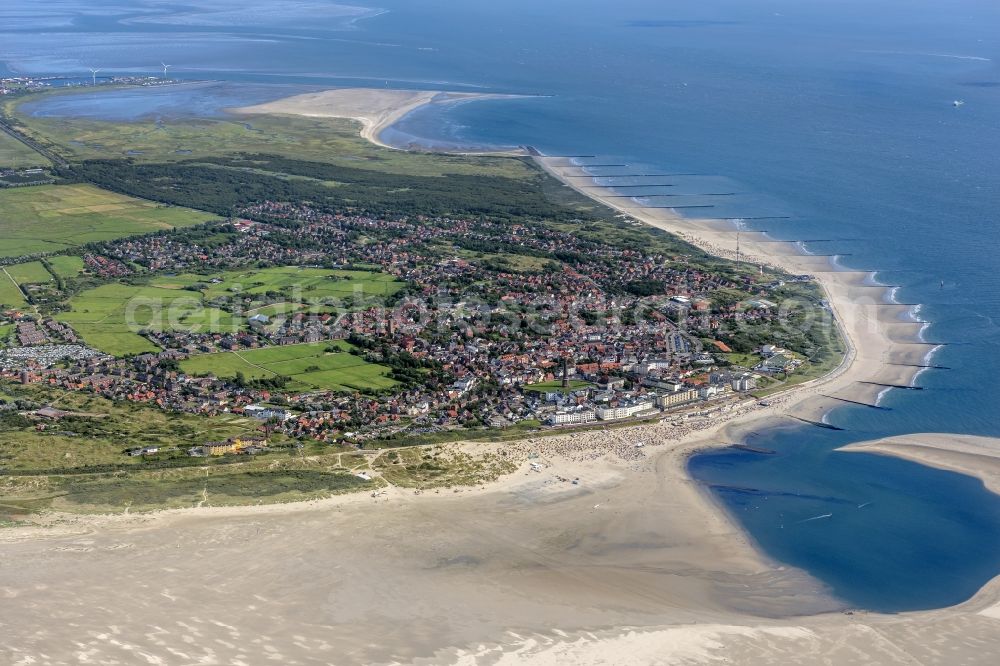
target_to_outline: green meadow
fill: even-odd
[[[225,311],[205,306],[200,295],[196,292],[147,286],[133,286],[114,283],[81,292],[70,299],[71,310],[57,315],[57,319],[73,327],[87,344],[116,356],[154,351],[158,348],[137,333],[140,329],[161,330],[183,330],[209,332],[238,330],[242,320]]]
[[[34,284],[43,284],[52,281],[53,277],[40,261],[34,261],[10,266],[6,267],[6,271],[19,285]]]
[[[10,167],[20,169],[32,167],[44,167],[50,165],[50,161],[32,149],[4,132],[0,132],[0,167]]]
[[[383,366],[369,363],[360,357],[349,353],[351,346],[345,341],[289,345],[243,351],[198,355],[181,362],[181,367],[186,373],[194,375],[212,374],[218,377],[234,377],[241,372],[247,379],[270,378],[283,375],[292,379],[289,390],[304,390],[317,389],[341,391],[366,391],[384,389],[394,386],[397,382],[388,377],[389,369]],[[332,348],[337,351],[327,351]]]
[[[59,277],[64,278],[72,278],[77,276],[84,268],[84,263],[82,257],[74,256],[61,255],[50,257],[47,260],[53,271]]]
[[[186,274],[156,277],[146,286],[137,286],[111,283],[81,292],[69,300],[70,310],[57,314],[57,319],[72,326],[89,345],[113,355],[121,355],[156,351],[156,347],[137,332],[143,329],[162,331],[236,332],[245,326],[244,318],[208,304],[212,299],[240,294],[278,301],[252,309],[251,313],[278,315],[340,302],[350,295],[360,302],[364,296],[380,300],[404,286],[390,275],[363,271],[336,271],[316,268],[277,267],[256,270],[222,272],[212,275]],[[13,304],[17,289],[8,279],[6,290]],[[71,271],[77,265],[67,262],[62,268]],[[34,261],[47,277],[52,278],[40,263]],[[0,285],[0,303],[6,293]]]
[[[212,214],[149,202],[106,191],[90,185],[45,185],[0,190],[0,236],[4,241],[0,248],[0,256],[12,257],[45,252],[55,252],[89,243],[202,223],[215,218]]]
[[[22,292],[13,278],[5,271],[12,267],[8,267],[0,272],[0,306],[7,308],[20,308],[27,304]]]
[[[317,268],[289,267],[274,267],[241,271],[229,271],[206,275],[186,274],[158,277],[150,284],[160,287],[175,289],[201,285],[200,290],[207,299],[240,294],[252,296],[280,295],[287,300],[282,302],[305,305],[320,304],[325,301],[339,301],[347,297],[380,299],[393,294],[404,285],[390,275],[376,272],[332,270]],[[267,313],[277,314],[291,310],[279,308]]]

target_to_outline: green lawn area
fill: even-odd
[[[186,373],[195,375],[210,374],[220,377],[234,377],[239,371],[248,379],[275,377],[279,375],[291,377],[290,390],[323,389],[341,391],[362,391],[383,389],[393,387],[397,383],[388,377],[389,369],[384,366],[368,363],[358,356],[346,352],[352,347],[344,341],[337,341],[271,347],[244,351],[197,355],[182,362],[181,367]],[[326,351],[333,346],[339,351]]]
[[[88,185],[47,185],[0,190],[0,236],[4,241],[0,248],[0,255],[9,257],[44,252],[54,252],[92,242],[192,225],[215,219],[213,215],[188,209],[157,204],[113,193]]]
[[[5,267],[7,272],[19,285],[32,284],[43,284],[52,281],[53,277],[40,261],[17,264]]]
[[[260,314],[270,317],[288,315],[307,309],[302,304],[294,303],[275,303],[256,307],[252,304],[245,314],[249,316]]]
[[[157,351],[156,347],[137,333],[140,329],[163,330],[234,331],[242,327],[242,320],[225,311],[204,306],[200,294],[184,290],[160,288],[151,286],[130,286],[115,283],[80,292],[69,300],[72,310],[57,314],[57,319],[72,326],[89,345],[113,355]]]
[[[748,368],[752,368],[761,362],[762,358],[759,354],[745,353],[729,353],[723,355],[731,364],[742,367]],[[712,351],[711,347],[708,351]]]
[[[84,263],[82,257],[62,255],[48,258],[47,260],[52,269],[59,277],[66,278],[72,278],[77,276],[84,268]]]
[[[373,297],[382,298],[393,294],[404,286],[390,275],[377,272],[332,270],[317,268],[287,267],[274,267],[241,271],[230,271],[207,275],[186,274],[159,277],[151,281],[152,285],[165,288],[178,289],[200,283],[206,286],[201,290],[207,299],[235,294],[264,295],[270,292],[281,293],[288,304],[317,305],[326,302],[339,301],[350,296],[361,298]],[[300,308],[283,309],[272,305],[269,310],[261,310],[265,314],[279,314]],[[212,278],[222,280],[216,284],[211,283]]]
[[[583,388],[592,386],[589,382],[578,380],[569,380],[567,388],[563,389],[561,380],[552,380],[554,381],[543,382],[524,386],[524,390],[530,392],[545,392],[558,391],[571,392]]]

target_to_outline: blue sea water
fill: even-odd
[[[112,73],[155,73],[165,60],[176,78],[225,80],[220,97],[258,100],[287,94],[287,86],[361,85],[516,93],[536,97],[437,107],[413,113],[396,127],[400,140],[416,136],[436,145],[533,145],[550,154],[593,154],[603,163],[628,163],[629,169],[704,174],[676,180],[682,192],[733,192],[729,198],[691,198],[716,205],[720,217],[789,216],[747,223],[781,238],[855,238],[810,249],[844,253],[847,267],[876,270],[884,283],[900,284],[899,301],[920,304],[928,339],[962,343],[940,349],[933,361],[952,370],[926,372],[918,378],[923,391],[891,391],[884,400],[890,412],[845,406],[829,416],[844,432],[798,427],[759,433],[752,443],[778,453],[764,456],[729,450],[695,457],[690,466],[770,556],[813,573],[848,605],[890,611],[949,605],[966,599],[1000,570],[1000,500],[969,478],[889,458],[833,451],[848,442],[914,432],[953,432],[1000,436],[1000,286],[996,277],[1000,264],[1000,3],[983,0],[881,0],[704,0],[694,3],[636,0],[596,3],[561,0],[382,0],[368,12],[337,13],[327,3],[215,0],[212,12],[161,0],[66,2],[53,6],[14,0],[0,8],[0,69],[37,74],[84,75],[91,66]],[[185,108],[191,101],[167,97],[111,105],[91,100],[77,113],[157,115]]]

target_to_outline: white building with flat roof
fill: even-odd
[[[654,408],[654,403],[650,400],[645,400],[628,405],[624,405],[616,407],[600,407],[596,409],[597,418],[601,420],[616,420],[631,417],[642,412],[650,410]]]
[[[558,411],[548,417],[548,421],[549,425],[562,425],[588,423],[596,420],[596,414],[594,409],[577,409],[575,410],[566,410]]]

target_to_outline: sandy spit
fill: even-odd
[[[487,93],[451,92],[416,90],[341,88],[319,92],[302,94],[257,105],[230,109],[232,113],[295,115],[307,117],[351,119],[362,123],[361,136],[374,144],[387,148],[393,148],[379,138],[382,132],[411,112],[430,104],[446,104],[477,100],[496,99],[515,99],[523,96]]]
[[[1000,494],[1000,439],[996,438],[948,433],[920,433],[851,444],[838,450],[849,452],[871,453],[899,457],[926,465],[957,472],[981,479],[986,487],[996,493]]]

